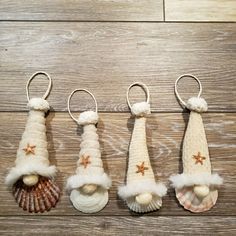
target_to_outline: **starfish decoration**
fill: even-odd
[[[35,155],[35,150],[33,150],[37,147],[35,145],[31,145],[28,143],[27,142],[27,147],[22,149],[23,150],[24,150],[26,155],[32,154]]]
[[[84,166],[84,168],[88,167],[86,166],[92,162],[90,161],[89,160],[90,156],[81,155],[83,156],[81,157],[82,159],[80,163],[80,164]]]
[[[139,169],[135,172],[138,173],[142,173],[142,176],[144,176],[145,172],[144,174],[145,170],[148,170],[148,167],[145,167],[144,163],[143,161],[141,165],[137,165],[135,166]]]
[[[201,154],[199,151],[197,155],[193,155],[193,157],[196,161],[195,162],[195,164],[201,163],[199,164],[203,165],[203,160],[207,159],[205,158],[207,157],[201,156]]]

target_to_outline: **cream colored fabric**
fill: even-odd
[[[127,175],[127,184],[131,184],[133,182],[137,182],[145,180],[143,179],[153,182],[155,182],[155,180],[152,168],[150,162],[147,146],[146,141],[146,119],[145,117],[135,118],[135,122],[131,140],[129,150],[128,170]],[[147,170],[144,170],[144,176],[140,173],[136,173],[138,169],[136,165],[141,165],[144,161],[144,166],[148,168]]]
[[[183,148],[183,172],[186,174],[196,174],[202,172],[208,173],[211,174],[211,165],[210,161],[207,141],[204,127],[202,119],[201,114],[198,113],[191,110],[188,125],[185,135],[184,139]],[[199,152],[202,157],[206,157],[205,158],[202,162],[204,163],[203,164],[199,163],[196,163],[196,158],[195,160],[194,155],[198,155]]]
[[[85,124],[83,128],[82,140],[80,146],[79,158],[77,162],[77,166],[76,175],[72,176],[68,179],[67,186],[68,189],[77,188],[82,186],[85,184],[95,184],[100,185],[108,190],[111,185],[111,180],[104,171],[103,164],[101,157],[100,145],[98,138],[97,129],[94,124]],[[84,158],[88,158],[89,163],[85,167],[82,163]]]

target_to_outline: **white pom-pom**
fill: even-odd
[[[98,121],[98,116],[97,112],[91,111],[87,111],[83,112],[79,115],[78,122],[79,125],[96,124]]]
[[[195,111],[200,113],[203,112],[207,111],[208,108],[207,103],[204,98],[198,97],[194,97],[190,98],[187,102],[186,107],[190,110]]]
[[[46,112],[50,109],[49,103],[44,99],[40,98],[33,98],[31,99],[30,99],[27,105],[28,108],[32,110],[38,110]]]
[[[139,102],[141,103],[136,103],[132,105],[131,110],[132,114],[136,116],[145,116],[151,113],[150,108],[150,104],[146,102]]]

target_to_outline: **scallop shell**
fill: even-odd
[[[197,213],[198,212],[202,212],[207,211],[215,205],[218,197],[218,191],[214,189],[210,189],[210,191],[208,195],[206,197],[202,198],[198,198],[194,192],[193,189],[193,187],[185,187],[181,189],[176,189],[176,196],[182,206],[189,211]]]
[[[101,187],[98,187],[96,191],[91,195],[85,194],[82,190],[78,189],[71,190],[70,199],[74,207],[78,210],[85,213],[93,213],[98,212],[103,209],[106,205],[108,201],[108,191],[105,189]]]
[[[153,195],[152,201],[147,205],[141,205],[135,200],[135,196],[131,197],[126,200],[126,202],[129,208],[133,211],[139,213],[144,213],[154,211],[160,209],[162,205],[162,200],[159,196],[155,195]]]
[[[60,195],[60,190],[58,187],[51,179],[43,177],[40,177],[38,182],[36,185],[32,186],[28,186],[23,183],[22,179],[18,180],[16,183],[13,187],[13,194],[16,200],[16,201],[22,209],[31,213],[33,212],[36,213],[40,212],[42,213],[45,211],[49,211],[53,206],[54,208],[59,199]]]

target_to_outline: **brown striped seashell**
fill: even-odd
[[[33,186],[28,186],[24,183],[22,179],[18,180],[13,187],[13,194],[16,200],[16,201],[22,209],[31,213],[36,213],[40,212],[43,213],[44,211],[48,211],[57,204],[58,201],[60,196],[60,190],[58,186],[50,179],[45,177],[39,177],[39,179],[38,183]]]
[[[195,213],[207,211],[213,207],[216,203],[218,196],[218,191],[215,189],[209,189],[209,192],[207,196],[203,197],[201,197],[197,196],[194,190],[194,186],[190,187],[185,187],[181,189],[176,189],[176,196],[180,203],[185,209]]]

